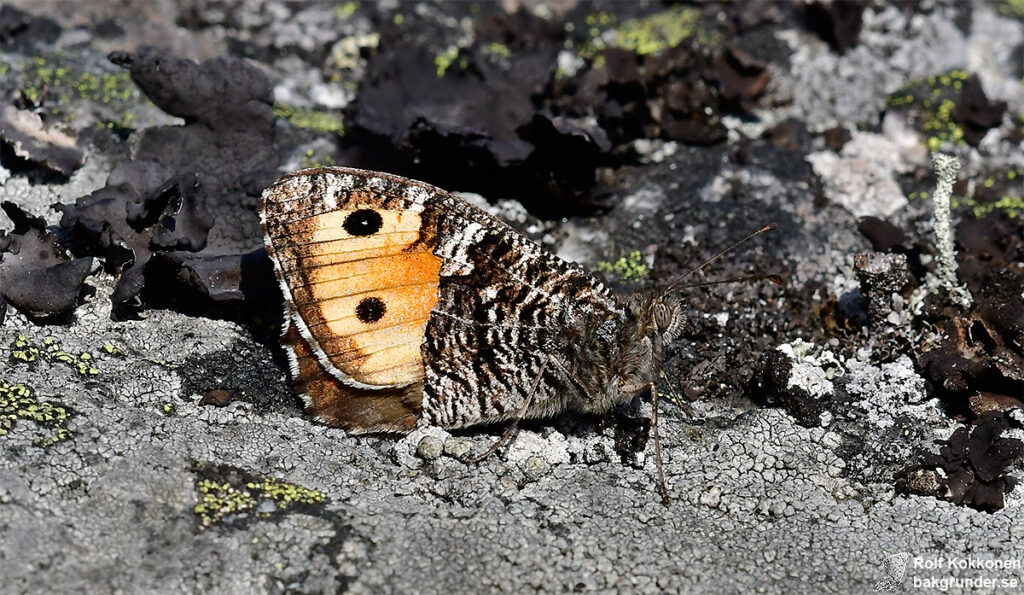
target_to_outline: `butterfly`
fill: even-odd
[[[282,343],[287,346],[294,388],[304,399],[307,411],[329,425],[353,432],[408,432],[418,424],[452,429],[511,421],[508,431],[488,453],[505,441],[519,420],[551,417],[566,411],[603,414],[649,388],[657,400],[654,372],[666,346],[678,337],[685,319],[675,290],[619,296],[579,266],[551,254],[504,223],[450,193],[429,184],[379,172],[333,167],[303,170],[283,177],[262,194],[261,215],[266,244],[286,302]],[[655,443],[660,457],[655,403]]]

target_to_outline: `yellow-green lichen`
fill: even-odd
[[[916,100],[913,94],[892,94],[886,98],[887,104],[891,107],[900,107],[912,104]]]
[[[92,354],[88,352],[77,354],[70,353],[62,349],[60,344],[54,337],[45,337],[42,348],[35,345],[23,334],[19,334],[11,347],[11,358],[14,362],[31,363],[38,361],[40,357],[50,362],[60,363],[75,369],[81,376],[94,376],[101,372],[96,366]]]
[[[692,7],[676,6],[642,18],[632,19],[619,23],[614,15],[602,11],[586,16],[587,38],[578,48],[578,53],[581,57],[594,60],[595,67],[602,67],[605,60],[602,52],[610,47],[628,50],[642,56],[653,55],[677,46],[690,39],[707,46],[716,47],[722,44],[722,35],[701,23],[701,9]]]
[[[83,73],[76,78],[72,80],[72,85],[79,96],[105,103],[110,103],[116,101],[127,101],[131,100],[136,90],[129,74],[123,70],[113,73],[105,73],[98,76],[87,72]]]
[[[341,116],[333,113],[275,103],[273,108],[275,115],[286,119],[298,128],[310,129],[322,132],[332,132],[340,135],[344,134],[344,121]]]
[[[443,77],[448,70],[455,62],[459,55],[459,48],[453,45],[447,47],[440,53],[435,56],[435,64],[437,77],[439,78]]]
[[[698,33],[698,25],[701,12],[697,8],[678,6],[640,19],[632,19],[624,22],[618,27],[615,38],[615,46],[632,51],[640,55],[651,55],[676,46]]]
[[[288,483],[272,478],[266,478],[259,482],[249,482],[245,485],[249,490],[253,490],[275,501],[279,509],[284,510],[296,503],[313,504],[321,503],[326,501],[326,494],[319,491]]]
[[[1007,195],[1001,197],[995,201],[984,203],[977,203],[972,206],[972,211],[976,217],[982,218],[994,212],[999,211],[1006,213],[1010,218],[1018,218],[1024,211],[1024,197],[1013,195]]]
[[[301,164],[302,168],[320,168],[333,166],[337,163],[329,156],[320,157],[316,155],[313,149],[308,149],[301,159]]]
[[[396,13],[393,17],[393,23],[398,26],[402,25],[405,21],[405,17],[404,14],[400,13]]]
[[[352,16],[360,9],[360,2],[355,1],[352,1],[339,5],[334,6],[334,13],[343,18],[347,18]]]
[[[1011,218],[1016,218],[1024,214],[1024,197],[1016,195],[1005,195],[993,201],[980,202],[972,198],[955,197],[951,202],[951,207],[955,209],[964,209],[968,210],[977,218],[984,218],[996,212],[1000,212],[1004,213]]]
[[[506,60],[512,57],[512,51],[507,45],[497,42],[492,42],[485,45],[482,49],[482,53],[501,59]]]
[[[71,438],[72,433],[66,428],[71,414],[66,409],[48,401],[40,401],[34,397],[32,389],[23,384],[10,384],[0,380],[0,437],[7,436],[19,420],[29,421],[46,430],[47,434],[37,442],[42,446],[55,444]]]
[[[927,145],[930,151],[937,152],[947,143],[964,144],[964,129],[954,121],[953,115],[956,105],[955,101],[969,76],[967,72],[962,70],[953,70],[946,73],[912,83],[903,89],[887,97],[888,106],[908,109],[919,127],[927,136]]]
[[[240,470],[224,467],[205,468],[203,464],[196,464],[193,469],[205,476],[196,483],[200,501],[193,509],[204,529],[222,521],[233,515],[245,513],[256,507],[262,502],[274,502],[277,511],[284,511],[297,504],[315,505],[326,502],[327,496],[322,492],[272,478],[255,478]],[[269,517],[271,513],[263,512],[256,515],[260,518]],[[220,475],[225,477],[215,479],[209,475]]]
[[[129,111],[124,111],[116,121],[107,121],[102,124],[107,128],[114,130],[134,130],[134,126],[136,122],[136,118],[135,114]]]
[[[1006,16],[1018,19],[1024,19],[1024,0],[1002,0],[998,5],[999,12]]]
[[[82,72],[68,63],[61,54],[50,56],[35,56],[20,63],[20,75],[19,88],[32,103],[46,102],[55,114],[66,117],[67,106],[77,100],[86,100],[109,106],[117,106],[116,111],[122,115],[118,120],[106,125],[127,128],[134,120],[134,115],[122,105],[136,98],[137,90],[127,71],[96,74],[91,72]]]
[[[584,45],[584,53],[591,55],[594,51],[604,49],[605,43],[601,37],[602,33],[617,24],[617,18],[613,14],[602,11],[600,12],[588,14],[585,18],[585,23],[587,27],[587,33],[590,39]]]
[[[602,261],[597,263],[596,269],[600,272],[613,274],[620,278],[628,281],[637,282],[641,281],[649,274],[649,270],[644,261],[643,254],[638,250],[634,250],[622,256],[614,262],[610,261]]]
[[[19,334],[12,346],[11,353],[11,359],[16,362],[31,363],[37,361],[39,354],[39,349],[30,343],[25,335]]]
[[[602,11],[600,12],[588,14],[585,18],[585,23],[590,27],[606,27],[614,25],[617,21],[616,15]]]
[[[1024,173],[1024,169],[1010,168],[987,176],[978,183],[978,191],[984,191],[984,198],[980,200],[977,196],[963,197],[955,196],[951,202],[952,208],[966,210],[972,213],[976,218],[983,218],[995,213],[1002,213],[1011,218],[1017,218],[1024,214],[1024,198],[1019,193],[1019,189],[1015,191],[1013,183]]]
[[[87,376],[94,376],[99,374],[99,369],[95,367],[92,355],[88,352],[83,352],[77,355],[68,352],[62,349],[60,344],[54,337],[46,337],[43,342],[45,349],[43,354],[49,361],[62,363],[77,370],[80,375]]]
[[[200,521],[205,528],[221,521],[228,516],[246,511],[254,507],[257,503],[257,499],[247,490],[239,490],[227,482],[219,483],[209,479],[201,479],[197,486],[200,496],[200,503],[194,507],[194,513],[200,517]]]

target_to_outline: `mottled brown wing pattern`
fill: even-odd
[[[578,388],[563,372],[579,346],[573,344],[573,337],[580,327],[621,314],[615,296],[582,269],[554,257],[501,222],[459,201],[438,209],[439,253],[443,259],[437,307],[428,325],[424,351],[427,360],[424,405],[425,420],[444,427],[458,427],[510,419],[517,414],[546,358],[552,358],[536,389],[527,417],[546,417],[564,410]]]
[[[291,308],[285,342],[294,347],[293,375],[298,391],[308,395],[309,410],[332,424],[357,429],[409,430],[410,420],[422,414],[424,424],[457,427],[508,419],[519,409],[545,358],[553,358],[537,388],[529,416],[545,416],[563,410],[576,387],[560,363],[572,357],[572,328],[622,314],[615,296],[584,271],[549,254],[506,225],[440,189],[396,176],[343,168],[306,170],[283,178],[264,194],[263,216],[269,250]]]

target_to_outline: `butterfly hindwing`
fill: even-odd
[[[528,417],[545,417],[563,410],[577,387],[559,366],[578,349],[573,338],[592,318],[604,318],[618,311],[616,299],[606,288],[580,268],[555,257],[498,220],[459,201],[438,212],[439,252],[444,258],[437,306],[428,326],[424,351],[427,359],[424,404],[424,415],[434,424],[451,428],[515,418],[546,359],[553,358],[554,365],[548,366],[537,384]]]

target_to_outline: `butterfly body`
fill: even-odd
[[[549,417],[565,411],[603,412],[630,400],[650,382],[652,364],[677,331],[680,319],[678,303],[647,294],[622,298],[578,266],[559,259],[498,220],[439,188],[397,176],[346,168],[320,168],[286,175],[264,192],[261,212],[266,240],[286,301],[284,342],[289,349],[294,387],[306,400],[307,410],[327,423],[354,432],[407,432],[418,424],[457,428],[515,419]]]

